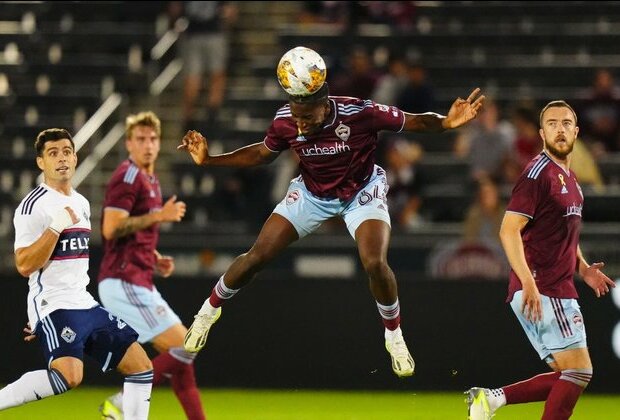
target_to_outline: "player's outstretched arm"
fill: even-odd
[[[467,99],[457,98],[453,103],[449,111],[447,117],[433,112],[415,114],[405,113],[405,123],[403,129],[404,131],[425,132],[440,132],[462,126],[476,117],[478,112],[482,106],[485,96],[480,94],[480,88],[476,88],[471,93]]]
[[[181,144],[176,148],[179,150],[187,150],[195,163],[199,165],[242,167],[248,167],[255,166],[272,162],[279,154],[268,149],[263,142],[256,143],[243,147],[231,152],[212,156],[208,152],[208,146],[206,138],[196,131],[190,129],[183,138]]]

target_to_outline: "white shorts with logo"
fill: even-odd
[[[341,216],[345,222],[350,235],[355,239],[355,231],[364,221],[374,219],[383,221],[391,226],[386,197],[389,188],[387,182],[385,171],[376,164],[368,184],[351,199],[347,201],[343,201],[337,198],[333,199],[325,199],[317,197],[308,191],[301,177],[294,178],[291,182],[285,198],[276,206],[273,212],[286,218],[295,228],[300,238],[312,233],[326,220],[336,216]]]
[[[552,354],[560,351],[587,347],[586,331],[579,304],[576,299],[570,299],[552,298],[541,294],[543,315],[543,320],[536,323],[527,320],[521,310],[523,291],[519,290],[514,295],[510,305],[522,326],[528,338],[542,360],[548,363],[553,361]]]
[[[142,343],[148,342],[174,325],[181,323],[180,319],[163,298],[155,287],[151,290],[145,287],[134,285],[116,278],[106,278],[99,283],[98,288],[99,298],[106,309],[126,322],[139,334],[138,341]]]

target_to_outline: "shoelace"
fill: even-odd
[[[201,334],[205,331],[207,330],[208,326],[204,325],[207,324],[211,319],[212,321],[213,317],[208,315],[209,314],[196,314],[194,318],[198,323],[195,322],[193,328],[195,330]]]

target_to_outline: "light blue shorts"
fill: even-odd
[[[295,228],[300,238],[312,233],[326,220],[336,216],[341,216],[345,222],[350,235],[355,239],[355,231],[364,221],[374,219],[383,221],[391,226],[386,197],[389,188],[387,182],[385,172],[381,167],[375,165],[370,181],[356,196],[346,202],[339,199],[326,199],[318,198],[308,191],[301,177],[294,178],[291,182],[285,198],[276,206],[273,212],[286,218]]]
[[[174,325],[181,323],[180,319],[163,298],[155,287],[151,290],[145,287],[134,285],[115,278],[108,278],[101,281],[98,286],[98,292],[101,302],[107,310],[129,324],[139,335],[138,342],[143,343],[148,342]]]
[[[535,323],[527,320],[521,311],[522,299],[522,290],[515,293],[510,304],[512,309],[522,326],[528,338],[542,360],[548,363],[553,362],[552,354],[560,351],[587,347],[586,331],[580,307],[576,299],[568,299],[552,298],[542,295],[543,321]]]

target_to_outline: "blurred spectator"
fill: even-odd
[[[176,1],[169,4],[169,16],[178,29],[187,27],[181,39],[181,48],[184,65],[184,81],[183,116],[186,128],[202,129],[207,133],[213,132],[216,127],[217,115],[224,99],[226,85],[229,50],[229,31],[236,20],[238,12],[237,5],[233,2],[211,1],[207,2],[199,1],[192,1],[180,2]],[[203,86],[204,78],[208,73],[208,80],[206,110],[206,116],[203,127],[197,125],[195,108]]]
[[[582,98],[577,110],[579,117],[580,136],[591,148],[596,159],[606,152],[620,151],[620,89],[615,83],[613,75],[608,69],[599,69],[596,73],[591,87],[581,94]]]
[[[402,56],[398,54],[393,54],[389,56],[387,73],[380,77],[371,96],[374,101],[381,104],[396,104],[409,81],[409,66],[406,59]],[[424,112],[429,109],[432,109],[427,107]]]
[[[407,230],[414,229],[422,225],[423,221],[419,213],[422,202],[420,194],[423,183],[423,177],[416,165],[423,155],[423,151],[420,145],[403,139],[397,138],[387,144],[385,155],[385,167],[388,183],[390,187],[387,195],[389,210],[398,227]]]
[[[601,175],[597,162],[588,148],[583,141],[577,141],[575,142],[572,154],[573,158],[571,160],[571,168],[576,175],[580,185],[585,186],[589,186],[594,192],[599,193],[604,192],[605,188],[603,177]]]
[[[428,79],[426,68],[419,64],[415,64],[408,67],[407,72],[407,84],[397,99],[396,103],[398,107],[405,111],[415,113],[423,113],[435,108],[435,98],[434,89]]]
[[[301,11],[297,19],[298,23],[302,24],[327,24],[344,29],[349,25],[351,14],[351,2],[347,1],[305,1]]]
[[[358,17],[359,23],[388,24],[391,28],[401,32],[409,32],[413,30],[415,26],[415,21],[416,9],[414,1],[364,1],[362,2],[354,2],[359,4],[358,13],[363,16]]]
[[[356,32],[359,24],[384,24],[399,32],[411,32],[415,26],[415,17],[416,11],[415,2],[409,1],[305,1],[297,20],[301,24],[328,24],[342,29],[343,32]]]
[[[478,180],[476,198],[474,202],[467,211],[463,226],[463,237],[466,242],[485,242],[490,241],[499,244],[499,232],[505,211],[505,205],[501,199],[499,189],[497,184],[491,177],[484,177]]]
[[[542,149],[543,143],[539,133],[539,128],[538,111],[530,106],[521,105],[516,107],[512,113],[512,121],[515,131],[515,137],[513,143],[512,151],[510,154],[510,159],[506,164],[504,173],[506,181],[513,185],[525,167]]]
[[[514,137],[514,129],[509,122],[500,120],[500,110],[495,102],[487,98],[483,107],[476,120],[465,129],[460,132],[456,138],[454,152],[457,157],[467,159],[470,165],[470,178],[475,181],[487,177],[500,178],[503,173],[503,166],[510,159],[509,155]]]
[[[345,65],[334,75],[329,84],[330,90],[330,94],[336,96],[349,96],[359,98],[370,98],[380,77],[366,48],[359,46],[354,46],[347,57]]]

